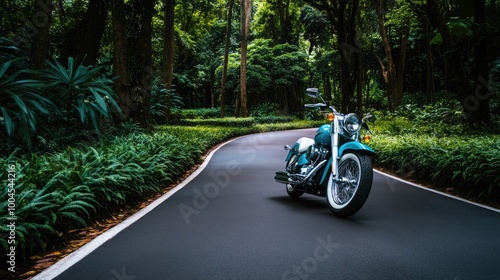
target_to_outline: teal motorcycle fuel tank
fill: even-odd
[[[321,126],[320,126],[317,131],[314,138],[315,144],[319,145],[330,146],[331,144],[331,137],[330,133],[331,129],[331,125],[329,124],[325,124]]]

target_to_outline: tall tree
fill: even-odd
[[[175,25],[174,27],[175,21],[174,22],[175,12],[175,0],[165,0],[165,10],[164,31],[165,35],[164,39],[163,58],[163,70],[164,84],[166,85],[167,89],[171,89],[174,71],[174,63],[175,59],[174,55],[175,51]]]
[[[474,39],[475,43],[472,69],[472,73],[474,82],[474,96],[469,97],[476,106],[471,107],[469,111],[473,122],[478,122],[488,124],[491,122],[490,110],[490,106],[489,102],[491,93],[490,90],[489,71],[488,64],[488,37],[486,17],[486,0],[474,0],[474,20],[475,24],[474,33]]]
[[[242,117],[248,117],[249,113],[247,103],[247,89],[246,85],[247,71],[247,55],[248,39],[248,35],[250,27],[250,22],[252,7],[252,0],[241,0],[241,55],[240,78],[240,113]]]
[[[401,105],[403,97],[403,86],[407,47],[413,19],[414,17],[410,5],[407,1],[394,1],[390,3],[386,0],[372,0],[372,4],[375,10],[383,47],[386,58],[386,66],[378,57],[382,69],[383,77],[387,87],[388,102],[390,111],[394,111],[397,106]],[[386,19],[386,14],[392,11],[392,16],[390,20],[391,25],[396,27],[399,35],[399,56],[395,59],[392,45],[389,37],[388,26]]]
[[[86,58],[83,62],[84,65],[93,65],[96,63],[102,37],[105,31],[108,12],[108,1],[102,0],[90,0],[88,4],[87,10],[83,19],[80,23],[76,30],[76,34],[70,34],[70,36],[77,36],[76,50],[74,51],[73,56],[81,59]]]
[[[299,35],[298,29],[299,21],[298,21],[300,9],[299,0],[259,0],[255,14],[255,32],[259,35],[266,38],[272,38],[276,44],[286,44],[284,43],[298,45]]]
[[[469,79],[464,69],[461,54],[461,50],[457,49],[458,45],[446,21],[439,3],[437,0],[427,0],[427,13],[430,21],[438,30],[442,38],[442,42],[441,46],[447,55],[447,59],[457,94],[457,97],[461,104],[468,118],[471,123],[490,123],[490,111],[489,104],[490,94],[488,86],[488,82],[486,54],[486,39],[487,37],[485,25],[485,0],[474,1],[474,8],[475,26],[474,30],[476,41],[473,46],[474,56],[474,63],[472,72],[475,89],[469,83]]]
[[[342,111],[356,111],[355,93],[356,81],[359,76],[360,58],[361,50],[357,42],[356,23],[359,13],[359,0],[353,0],[349,1],[341,0],[303,0],[317,9],[325,12],[328,19],[334,28],[335,34],[337,38],[337,48],[341,57],[341,78],[340,85],[342,96]]]
[[[114,52],[113,59],[113,74],[118,77],[114,85],[116,94],[119,98],[119,105],[123,113],[123,118],[128,119],[131,110],[130,81],[130,72],[128,60],[128,40],[125,7],[124,0],[112,0],[112,12]]]
[[[231,36],[232,18],[232,13],[234,4],[234,0],[229,0],[228,7],[227,23],[226,28],[225,38],[224,55],[223,70],[221,88],[220,100],[221,112],[221,117],[224,117],[225,113],[225,90],[227,78],[228,64],[229,52],[229,48]]]
[[[129,54],[130,60],[132,97],[135,102],[131,116],[134,120],[143,124],[147,124],[147,115],[150,102],[153,66],[152,33],[152,20],[154,12],[155,1],[150,1],[134,0],[129,2],[131,2],[135,20],[131,23],[133,31],[133,35],[129,40],[129,44],[131,51]]]
[[[33,31],[32,46],[30,60],[30,69],[39,69],[43,67],[46,59],[49,53],[50,42],[49,39],[49,31],[51,26],[53,5],[52,0],[35,0],[35,6],[33,20]]]

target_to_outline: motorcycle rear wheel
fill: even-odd
[[[368,155],[350,153],[346,153],[340,158],[338,171],[340,182],[334,182],[332,174],[331,173],[327,189],[327,202],[330,209],[335,215],[342,217],[348,217],[359,211],[366,201],[371,189],[373,178],[373,172],[371,160]]]

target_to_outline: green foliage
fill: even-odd
[[[165,121],[166,118],[172,116],[167,116],[167,112],[174,114],[184,105],[182,97],[179,95],[175,89],[167,89],[160,79],[156,78],[154,81],[152,86],[151,93],[149,111],[149,117],[158,123],[166,122]]]
[[[79,116],[81,123],[85,123],[87,119],[90,119],[96,132],[100,133],[99,125],[101,117],[112,119],[112,111],[121,112],[119,107],[114,98],[114,94],[111,88],[112,80],[108,78],[100,76],[100,72],[103,70],[104,66],[91,67],[76,63],[72,57],[68,57],[67,67],[63,66],[58,59],[54,58],[54,62],[47,62],[49,67],[40,71],[40,77],[45,84],[46,90],[49,93],[52,100],[57,100],[59,106],[64,109],[68,118],[75,113]]]
[[[370,145],[376,150],[376,164],[385,167],[404,175],[431,183],[444,188],[451,188],[467,197],[479,197],[494,200],[500,199],[500,165],[498,147],[500,143],[500,133],[492,128],[490,132],[484,136],[484,128],[476,129],[461,125],[462,112],[456,108],[436,104],[422,108],[408,105],[400,109],[397,116],[391,116],[379,117],[376,123],[372,128],[374,135]]]
[[[196,109],[185,109],[181,110],[180,114],[180,118],[183,119],[203,119],[216,118],[220,117],[220,108],[200,108]],[[225,114],[229,113],[231,112],[225,112],[227,113]],[[229,111],[231,110],[226,110]]]
[[[113,114],[120,113],[120,109],[114,99],[114,95],[111,86],[113,80],[100,76],[105,70],[103,66],[93,67],[88,67],[75,63],[72,57],[67,60],[68,66],[64,66],[56,59],[52,62],[47,62],[47,68],[36,71],[28,70],[28,60],[23,50],[14,46],[12,42],[2,38],[0,42],[0,48],[5,52],[0,55],[0,107],[0,125],[2,129],[0,133],[0,144],[2,154],[7,154],[17,148],[32,150],[53,150],[57,134],[61,135],[70,142],[74,140],[73,136],[86,134],[87,127],[93,127],[96,134],[101,134],[101,119],[111,119]],[[80,119],[80,125],[73,120]]]
[[[17,60],[11,60],[6,62],[0,66],[0,126],[3,126],[8,137],[12,136],[17,132],[17,137],[23,140],[31,149],[31,138],[37,131],[37,124],[41,115],[50,116],[56,109],[54,103],[42,95],[39,91],[41,84],[35,80],[26,79],[26,72],[22,70],[11,69],[20,59]]]

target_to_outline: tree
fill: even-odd
[[[361,50],[357,43],[356,22],[359,12],[359,0],[346,1],[344,0],[303,0],[320,11],[324,11],[329,21],[334,28],[337,40],[336,45],[341,57],[341,77],[342,109],[344,111],[355,111],[356,107],[354,91],[357,83],[356,81],[359,77],[360,57]]]
[[[52,18],[52,13],[53,7],[52,0],[36,0],[35,5],[33,21],[34,26],[32,26],[34,35],[32,41],[32,47],[30,59],[30,69],[41,69],[45,65],[45,61],[49,53],[49,49],[50,45],[49,40],[49,32],[51,24]]]
[[[163,66],[164,82],[167,88],[171,90],[174,71],[174,63],[175,59],[174,55],[175,49],[175,20],[174,22],[175,14],[175,0],[165,0],[165,12],[164,35],[163,60]]]
[[[131,3],[134,16],[130,25],[132,30],[129,40],[129,47],[131,51],[129,53],[130,59],[130,63],[132,98],[135,102],[130,116],[136,121],[144,125],[147,123],[151,94],[151,89],[153,72],[152,27],[152,20],[154,12],[155,1],[148,1],[134,0],[129,2]]]
[[[128,119],[131,109],[130,78],[130,71],[128,61],[128,42],[127,29],[124,0],[112,0],[112,11],[113,33],[114,50],[113,61],[113,74],[118,77],[115,83],[114,87],[116,94],[119,98],[119,104],[120,108],[123,113],[123,118]]]
[[[475,25],[474,32],[474,36],[475,40],[472,72],[474,83],[474,95],[467,96],[470,101],[462,102],[469,105],[472,103],[472,107],[466,107],[466,112],[470,114],[472,122],[488,124],[491,122],[489,99],[491,95],[489,82],[488,55],[488,35],[486,17],[486,7],[485,0],[475,0],[473,8],[474,10],[474,21]]]
[[[98,54],[100,47],[101,39],[105,31],[108,12],[108,1],[100,0],[90,0],[88,4],[88,8],[82,21],[77,26],[76,30],[70,30],[74,34],[69,34],[69,36],[76,36],[76,48],[73,52],[72,56],[78,59],[84,59],[83,64],[86,65],[95,65],[97,60]]]
[[[384,80],[387,87],[388,102],[390,111],[394,111],[402,102],[403,98],[403,90],[404,72],[406,61],[406,54],[408,42],[414,16],[409,3],[406,1],[395,1],[392,6],[385,0],[372,0],[372,4],[375,10],[380,34],[382,41],[384,52],[386,56],[386,66],[378,56],[377,57],[381,66]],[[399,48],[399,57],[397,63],[392,49],[394,44],[391,44],[388,32],[389,25],[396,27],[400,35]],[[391,9],[392,14],[390,19],[386,22],[386,12]]]
[[[306,75],[307,56],[305,52],[299,50],[296,46],[288,44],[281,44],[273,47],[273,66],[270,71],[273,77],[274,83],[280,104],[285,114],[301,112],[304,110],[300,105],[299,98],[300,91],[303,87],[304,76]]]
[[[473,77],[474,88],[469,84],[470,80],[467,75],[463,66],[462,52],[456,40],[457,36],[452,33],[446,21],[440,6],[437,0],[427,0],[427,14],[431,23],[438,29],[441,41],[441,46],[446,54],[449,68],[453,78],[453,82],[457,96],[468,118],[470,123],[491,123],[489,103],[490,95],[488,83],[488,73],[486,40],[487,38],[485,11],[485,0],[474,1],[474,18],[475,24],[473,30],[475,41],[473,45],[474,58],[471,72]]]
[[[247,58],[248,36],[250,26],[250,22],[252,6],[252,0],[241,0],[241,55],[240,78],[240,113],[242,117],[248,117],[249,113],[247,103],[247,89],[246,85],[247,67]]]
[[[273,39],[275,44],[283,44],[285,43],[297,45],[299,44],[299,30],[300,22],[298,21],[300,9],[299,1],[295,0],[261,0],[257,2],[257,8],[255,15],[255,31],[259,37]]]
[[[224,117],[225,113],[225,89],[227,78],[227,73],[229,54],[229,48],[231,36],[232,14],[234,4],[234,0],[229,0],[228,7],[227,23],[226,28],[225,38],[224,55],[223,70],[221,86],[220,102],[221,112],[221,117]]]

